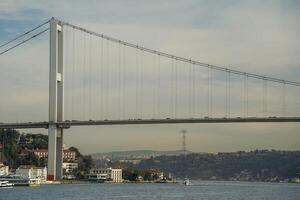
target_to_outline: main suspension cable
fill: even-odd
[[[50,29],[48,28],[45,29],[30,37],[24,40],[9,48],[1,52],[0,51],[0,55],[2,55],[7,52],[23,44],[36,37],[44,33]]]
[[[224,67],[222,67],[201,62],[181,57],[158,51],[147,48],[134,44],[127,42],[111,37],[91,31],[69,23],[61,21],[58,21],[64,25],[70,26],[87,33],[93,34],[93,35],[104,38],[113,42],[120,43],[126,46],[127,46],[138,49],[143,50],[150,53],[160,55],[168,58],[175,59],[178,61],[180,61],[194,64],[198,66],[209,68],[220,71],[226,72],[230,72],[230,73],[244,76],[248,76],[250,78],[261,79],[267,80],[272,82],[285,83],[289,85],[291,85],[300,86],[300,82],[291,81],[270,77],[256,74],[239,71]]]
[[[51,21],[49,20],[33,28],[28,31],[27,31],[24,33],[18,36],[13,39],[3,43],[4,44],[0,45],[0,49],[1,48],[19,39],[20,38],[25,36],[34,31],[47,24]]]

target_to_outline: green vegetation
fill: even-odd
[[[128,169],[123,169],[123,178],[124,180],[133,181],[141,181],[139,180],[148,181],[154,181],[159,179],[160,171],[161,170],[148,169],[144,170],[135,168],[126,168]]]
[[[95,164],[94,161],[91,156],[87,155],[82,155],[76,147],[70,147],[69,150],[77,152],[76,153],[76,157],[78,165],[78,169],[72,173],[79,179],[84,179],[89,172],[92,167],[94,167]]]
[[[18,164],[22,162],[21,160],[21,156],[20,158],[19,155],[21,152],[21,150],[18,145],[18,140],[20,135],[17,131],[13,130],[1,130],[0,128],[0,142],[3,146],[2,153],[2,161],[4,161],[4,163],[10,167],[14,167],[20,165]]]
[[[2,157],[3,155],[2,161],[11,168],[15,169],[16,168],[21,165],[30,165],[43,166],[44,162],[38,159],[31,150],[36,143],[39,148],[43,145],[44,135],[39,134],[35,135],[29,134],[27,135],[21,134],[17,131],[13,130],[0,130],[0,142],[3,146],[2,153]],[[22,139],[24,139],[24,141],[28,139],[33,141],[30,145],[26,143],[27,142],[21,143]]]
[[[43,158],[39,159],[33,152],[33,150],[40,149],[48,149],[48,136],[41,134],[35,134],[25,133],[21,134],[15,130],[0,130],[0,142],[3,146],[3,156],[2,161],[3,159],[4,164],[8,165],[11,169],[15,169],[22,165],[33,165],[43,167],[47,165],[47,159]],[[74,172],[75,177],[79,179],[84,178],[86,174],[88,174],[90,169],[94,166],[94,162],[91,156],[86,156],[81,154],[77,148],[72,147],[68,149],[76,152],[76,161],[78,164],[78,169]]]

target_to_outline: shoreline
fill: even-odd
[[[144,184],[150,183],[165,184],[178,184],[178,182],[176,181],[128,181],[126,180],[122,182],[109,182],[111,181],[104,182],[100,182],[85,180],[63,180],[62,182],[61,180],[59,184],[122,184],[127,183]],[[56,184],[54,183],[45,183],[48,184]]]
[[[163,181],[125,181],[117,183],[115,182],[98,182],[86,180],[64,180],[62,181],[52,181],[42,182],[42,183],[38,185],[34,185],[34,187],[39,186],[48,185],[76,185],[103,184],[112,184],[116,185],[123,184],[162,184],[183,185],[181,181],[167,181],[169,182]],[[252,181],[233,181],[227,180],[229,181],[223,180],[191,180],[191,185],[193,185],[193,182],[201,183],[225,182],[234,184],[235,183],[253,183],[272,184],[287,184],[300,185],[300,183],[294,182],[272,182]],[[28,184],[15,184],[14,187],[33,187]]]
[[[99,182],[84,180],[65,180],[58,183],[45,183],[48,184],[128,184],[126,183],[131,184],[181,184],[181,181],[140,181],[125,181],[117,183],[115,182]],[[241,181],[223,180],[191,180],[192,183],[193,181],[200,182],[222,182],[241,183],[260,183],[279,184],[300,184],[300,183],[294,182],[275,182],[257,181]]]

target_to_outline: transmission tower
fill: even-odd
[[[182,137],[182,150],[184,155],[186,155],[186,133],[187,131],[183,129],[182,131],[181,129]]]

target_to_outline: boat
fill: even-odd
[[[13,184],[8,182],[9,181],[0,181],[0,188],[12,188],[13,186]]]
[[[30,179],[29,183],[29,187],[37,187],[41,186],[41,181],[38,177],[37,179]]]
[[[190,184],[190,182],[188,178],[186,177],[183,182],[184,185],[189,186]]]
[[[25,178],[21,176],[17,175],[8,175],[6,176],[0,176],[0,182],[6,182],[4,181],[11,183],[15,186],[25,186],[36,187],[41,185],[41,179],[39,178],[32,179],[28,178]]]
[[[6,181],[13,184],[15,186],[28,186],[29,184],[29,180],[31,179],[20,177],[22,176],[14,175],[8,175],[4,176],[0,176],[0,182],[2,182]]]

